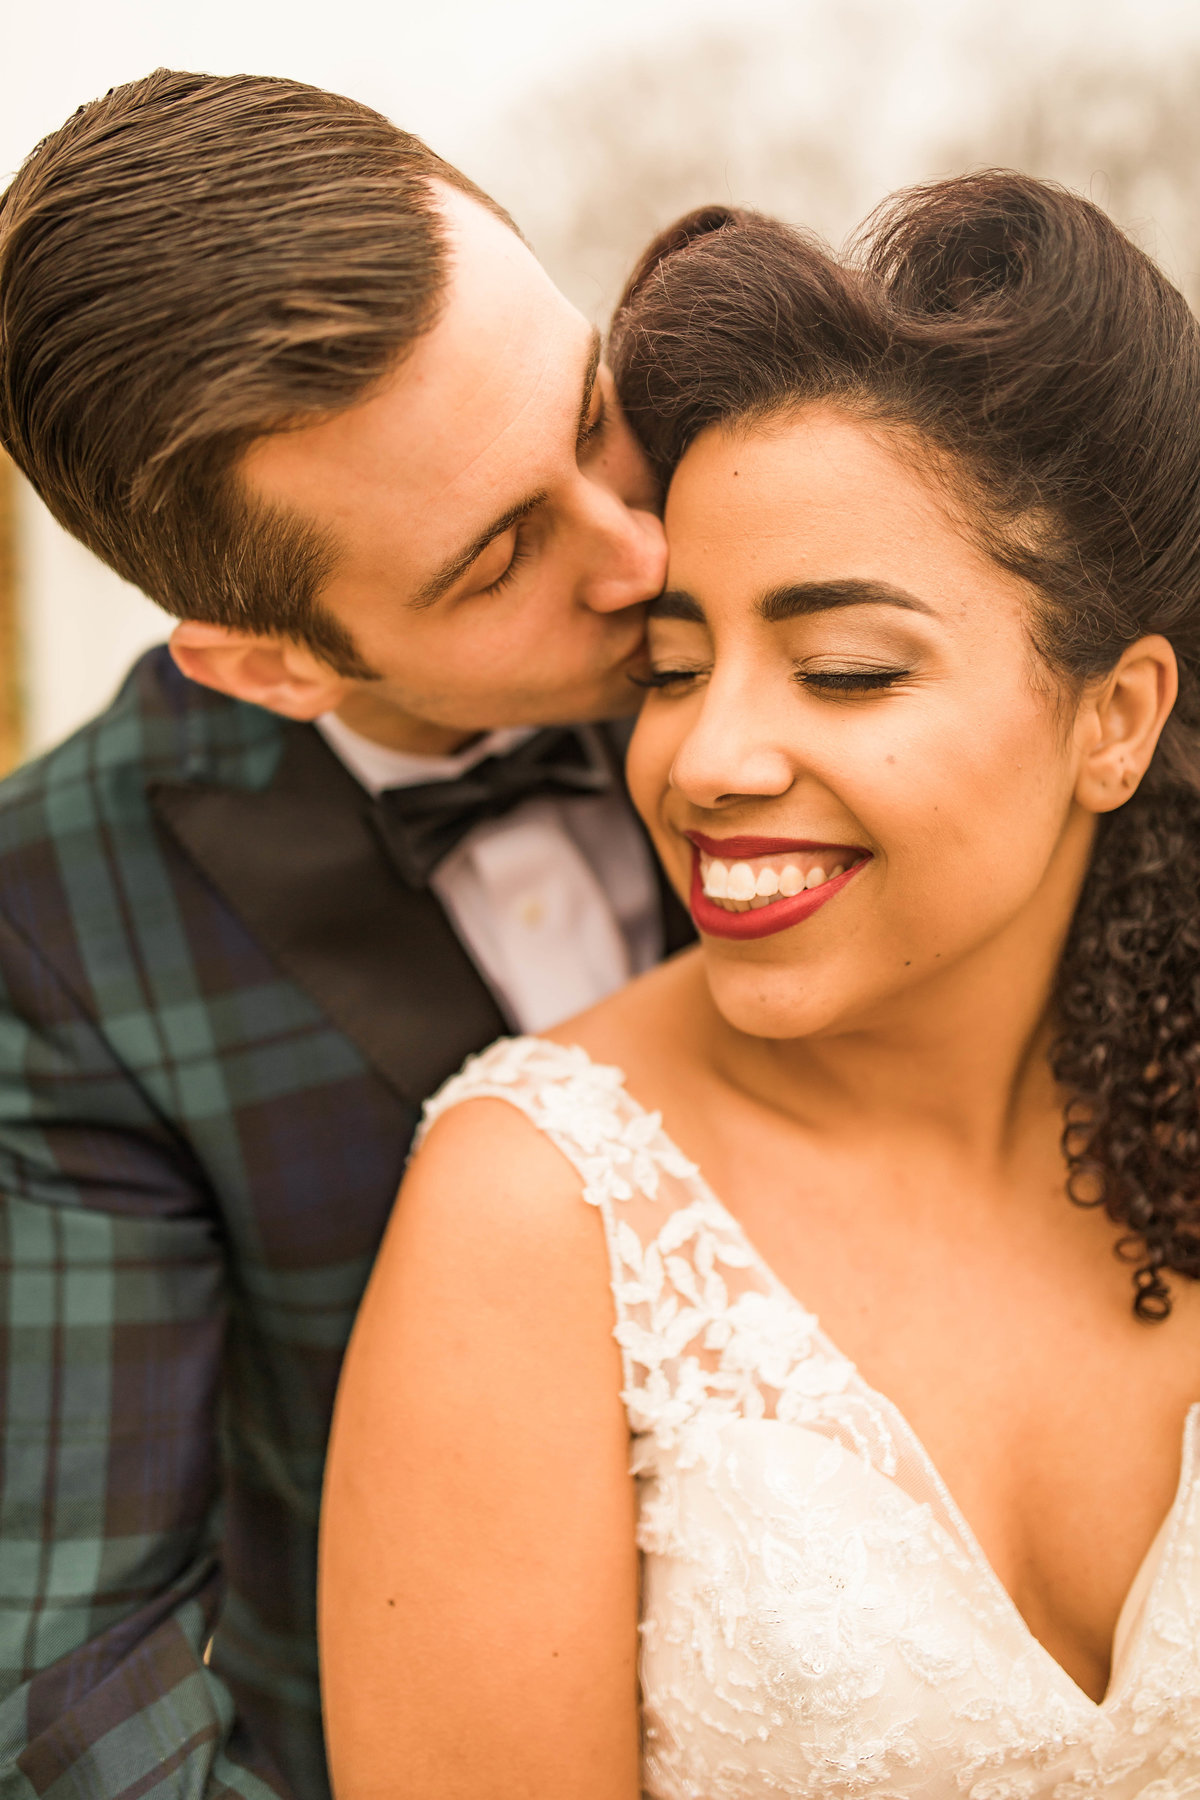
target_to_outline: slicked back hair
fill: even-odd
[[[0,201],[0,439],[60,524],[172,614],[304,643],[344,675],[370,677],[349,633],[320,604],[320,589],[338,549],[309,522],[257,505],[236,478],[239,453],[255,438],[346,409],[364,397],[437,320],[447,277],[447,248],[430,181],[456,186],[510,222],[480,191],[420,142],[365,105],[295,81],[246,75],[220,77],[161,69],[84,106],[33,151]]]

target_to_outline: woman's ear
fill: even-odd
[[[1141,638],[1127,648],[1113,670],[1086,690],[1075,721],[1075,740],[1081,754],[1075,798],[1088,812],[1103,813],[1116,809],[1133,795],[1145,774],[1178,692],[1178,669],[1175,654],[1168,640],[1158,634]]]
[[[357,684],[335,672],[304,647],[289,640],[264,637],[209,623],[188,620],[175,627],[170,640],[171,655],[185,676],[198,683],[295,720],[308,721],[337,708]]]

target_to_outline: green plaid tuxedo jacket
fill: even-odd
[[[328,1423],[344,1346],[425,1095],[506,1025],[431,893],[406,888],[390,863],[374,804],[312,730],[187,683],[161,649],[141,660],[111,708],[67,743],[0,784],[0,1168],[4,1464],[0,1485],[0,1796],[73,1800],[289,1795],[308,1800],[328,1794],[319,1718],[314,1605],[317,1512]],[[687,930],[673,914],[670,942]]]

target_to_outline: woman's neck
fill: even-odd
[[[862,1019],[849,1021],[836,1030],[793,1041],[751,1038],[736,1031],[713,1011],[712,1054],[725,1079],[823,1135],[916,1140],[934,1138],[971,1160],[1006,1163],[1032,1123],[1061,1117],[1062,1100],[1050,1069],[1048,1053],[1053,1034],[1051,999],[1061,942],[1013,944],[1006,934],[958,968],[952,967]]]

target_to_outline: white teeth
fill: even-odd
[[[729,863],[716,858],[702,861],[701,876],[703,892],[729,912],[738,913],[767,906],[779,898],[794,897],[846,873],[847,864],[840,862],[833,866],[828,876],[824,868],[817,865],[806,871],[796,863],[788,862],[781,869],[777,861],[758,868],[746,861]]]
[[[709,864],[704,876],[703,886],[705,894],[714,898],[726,898],[728,891],[728,869],[725,863],[719,860],[714,860]]]

